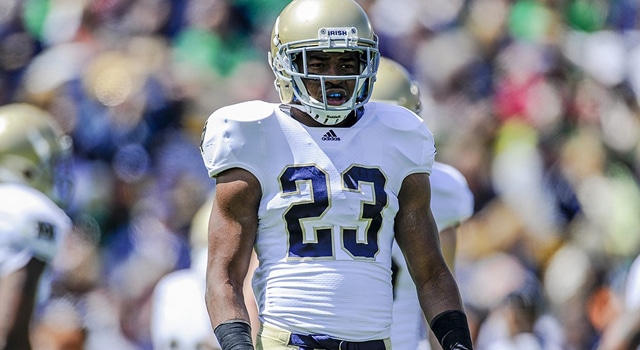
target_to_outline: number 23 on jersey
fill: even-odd
[[[332,225],[322,225],[322,219],[331,207],[332,201],[330,187],[329,174],[316,165],[299,165],[286,167],[279,178],[283,196],[300,195],[300,183],[306,183],[309,188],[310,195],[303,199],[294,201],[284,213],[284,218],[289,236],[289,258],[329,258],[333,256],[334,237]],[[340,227],[341,247],[355,259],[374,259],[379,249],[378,242],[378,236],[382,223],[381,211],[388,205],[388,198],[385,189],[386,179],[382,171],[378,168],[353,165],[341,174],[341,184],[346,191],[363,192],[367,186],[370,190],[370,198],[361,201],[359,217],[353,217],[354,226]],[[313,240],[305,237],[305,223],[311,226],[314,232]]]

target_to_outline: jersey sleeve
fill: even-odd
[[[205,251],[198,251],[194,257],[196,266],[189,269],[175,271],[166,275],[157,283],[152,296],[152,305],[150,325],[150,331],[154,348],[159,349],[180,348],[184,349],[211,348],[217,350],[220,346],[212,331],[204,300],[205,282],[206,248]]]
[[[273,108],[271,104],[259,101],[251,101],[225,107],[215,111],[207,120],[202,134],[201,147],[201,154],[206,168],[210,177],[215,177],[222,171],[237,167],[244,169],[258,175],[262,170],[255,164],[260,164],[259,159],[268,158],[268,150],[259,142],[266,136],[262,121],[274,113]]]
[[[397,160],[396,166],[402,167],[405,171],[404,177],[414,173],[426,173],[431,174],[436,153],[434,137],[432,133],[424,122],[419,116],[405,108],[400,106],[377,102],[369,102],[371,106],[379,116],[378,121],[384,124],[386,127],[383,134],[374,136],[380,143],[384,147],[390,147],[399,151],[396,156],[402,158]]]
[[[473,195],[464,177],[458,170],[451,166],[439,162],[435,162],[431,176],[432,198],[431,203],[432,211],[438,227],[441,231],[460,223],[467,219],[473,214],[474,200]]]
[[[22,268],[32,257],[48,263],[52,261],[57,253],[64,238],[72,228],[71,219],[59,207],[43,194],[27,187],[15,185],[2,185],[0,189],[0,246],[2,250],[0,261],[0,270],[6,273]]]

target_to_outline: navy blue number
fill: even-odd
[[[382,219],[381,212],[387,204],[387,194],[384,190],[386,179],[380,170],[376,168],[366,168],[358,166],[354,166],[348,170],[343,175],[343,183],[346,188],[356,191],[361,189],[362,184],[366,183],[371,185],[373,190],[373,198],[369,201],[362,203],[361,215],[361,219],[369,220],[366,231],[366,240],[362,242],[358,240],[357,231],[352,229],[343,230],[344,247],[354,256],[359,257],[373,258],[378,251],[378,233],[382,225]]]
[[[332,256],[333,252],[333,247],[331,233],[331,229],[323,229],[315,230],[315,240],[311,242],[305,242],[304,237],[305,233],[303,225],[303,220],[321,217],[329,207],[328,180],[328,175],[315,166],[297,166],[287,168],[280,177],[280,181],[282,188],[283,194],[291,194],[299,192],[298,182],[308,182],[311,190],[311,200],[294,204],[286,212],[284,216],[287,226],[287,231],[289,235],[289,257],[323,257]]]
[[[328,175],[316,166],[292,166],[286,169],[280,177],[283,195],[299,194],[301,182],[307,182],[310,189],[310,197],[308,201],[297,202],[291,205],[284,215],[287,230],[289,237],[289,256],[299,258],[309,257],[314,258],[329,257],[333,256],[333,237],[332,228],[324,226],[314,227],[313,240],[305,239],[305,221],[321,218],[328,210],[330,205],[329,180]],[[342,174],[343,185],[347,190],[360,191],[363,184],[369,184],[373,190],[371,200],[362,202],[360,217],[355,219],[361,222],[366,220],[366,230],[364,239],[359,238],[358,230],[351,228],[342,228],[343,246],[354,258],[374,258],[378,251],[378,233],[382,224],[381,212],[387,204],[387,193],[383,190],[387,180],[379,169],[353,166]]]

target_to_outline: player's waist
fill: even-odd
[[[369,303],[354,303],[350,306],[342,303],[336,303],[332,306],[330,302],[324,303],[300,303],[295,306],[288,306],[278,305],[278,301],[268,300],[267,305],[261,312],[261,319],[265,322],[291,331],[300,334],[328,334],[338,339],[346,339],[360,341],[383,338],[390,336],[392,320],[392,308],[380,307],[371,308]],[[353,305],[359,305],[361,308],[354,308]]]
[[[317,349],[340,350],[384,350],[391,349],[391,342],[389,337],[382,339],[377,339],[358,341],[351,341],[334,337],[330,335],[322,334],[308,334],[292,332],[267,323],[263,323],[260,328],[258,336],[266,341],[273,341],[278,342],[284,345],[295,346],[302,348]]]

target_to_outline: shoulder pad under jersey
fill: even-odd
[[[401,106],[382,102],[369,102],[366,108],[370,108],[372,112],[378,113],[380,116],[379,120],[389,127],[398,130],[413,130],[420,127],[428,128],[427,127],[422,118],[413,112],[406,108]]]
[[[28,250],[30,255],[46,262],[51,261],[57,252],[63,238],[71,228],[71,220],[58,206],[45,195],[34,189],[23,185],[11,184],[1,184],[0,189],[0,244],[8,246],[16,250]]]
[[[257,100],[234,104],[220,108],[213,112],[209,119],[228,119],[240,122],[250,122],[259,120],[270,116],[274,111],[275,104]]]
[[[269,125],[277,121],[272,118],[278,105],[261,101],[250,101],[224,107],[217,110],[208,118],[203,130],[201,144],[201,154],[210,177],[214,177],[221,171],[235,167],[243,168],[255,174],[259,169],[254,167],[255,162],[246,161],[258,157],[261,149],[260,141],[269,131]]]

